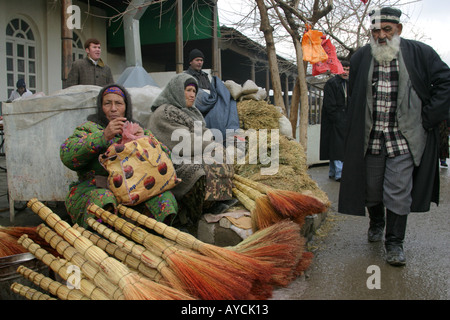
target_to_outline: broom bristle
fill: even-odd
[[[17,244],[17,240],[24,234],[28,235],[30,239],[31,239],[45,249],[55,255],[59,256],[54,249],[49,246],[36,232],[36,227],[21,227],[23,226],[6,227],[0,226],[0,257],[23,253],[27,252],[23,247]]]
[[[298,263],[304,248],[304,241],[300,235],[300,227],[292,221],[285,219],[267,228],[261,230],[251,235],[239,244],[230,248],[238,252],[243,253],[252,257],[272,264],[274,270],[271,281],[276,285],[285,286],[294,278],[294,270]]]
[[[326,211],[327,209],[326,205],[314,197],[310,196],[297,192],[285,190],[272,190],[266,193],[269,198],[271,203],[279,214],[286,218],[290,218],[296,221],[301,224],[304,220],[304,216],[311,215],[321,213]]]
[[[124,279],[123,290],[125,297],[132,297],[133,300],[194,300],[191,296],[180,292],[176,290],[160,284],[158,284],[146,278],[138,276],[137,274],[131,274]]]
[[[276,223],[282,219],[278,213],[275,210],[268,197],[266,196],[261,196],[255,200],[255,209],[251,212],[252,226],[254,232],[258,231],[258,230],[266,228]]]
[[[199,255],[192,252],[183,252],[183,255],[170,254],[169,264],[177,275],[184,280],[183,282],[189,284],[188,288],[192,289],[192,294],[197,294],[201,299],[208,300],[233,300],[254,299],[250,293],[252,284],[249,280],[242,277],[236,273],[234,274],[229,272],[229,269],[209,258],[205,256]]]
[[[312,252],[303,252],[302,256],[295,270],[295,272],[297,276],[301,275],[308,269],[312,262],[314,255]]]

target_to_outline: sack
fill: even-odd
[[[119,142],[111,145],[104,154],[99,156],[99,160],[101,164],[108,172],[107,186],[113,193],[116,197],[118,202],[127,205],[136,205],[168,190],[172,188],[181,181],[177,177],[172,161],[162,149],[160,142],[152,135],[148,136],[142,136],[134,140],[124,143]]]
[[[303,60],[309,62],[313,64],[327,60],[328,58],[327,54],[323,48],[321,44],[322,40],[321,39],[323,33],[317,30],[312,30],[308,24],[306,30],[303,36],[302,41]]]
[[[329,71],[333,74],[342,74],[344,71],[341,63],[337,57],[335,46],[331,43],[330,39],[326,39],[326,37],[322,37],[323,40],[321,44],[328,56],[328,59],[323,62],[319,62],[315,64],[313,64],[312,75],[315,76]]]

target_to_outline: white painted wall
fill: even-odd
[[[6,88],[6,53],[4,44],[6,40],[5,34],[7,23],[15,18],[22,18],[32,26],[36,41],[37,57],[37,92],[43,92],[46,96],[62,88],[61,73],[61,8],[60,1],[52,0],[23,0],[19,1],[0,1],[0,45],[0,75],[0,101],[8,100]],[[106,19],[89,16],[85,13],[88,11],[97,16],[106,16],[103,11],[74,0],[72,4],[80,6],[81,12],[81,29],[78,30],[83,42],[87,39],[92,37],[97,38],[104,44],[103,48],[102,59],[109,65],[109,56],[106,51]],[[114,63],[111,67],[113,74],[119,74],[123,71],[121,63]]]

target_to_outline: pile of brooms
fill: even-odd
[[[287,285],[310,266],[312,255],[304,250],[305,241],[300,234],[300,225],[292,219],[281,219],[269,226],[261,228],[236,246],[224,248],[202,242],[191,235],[152,219],[120,204],[116,215],[93,204],[87,209],[100,220],[90,218],[86,221],[95,233],[89,231],[77,225],[71,226],[36,199],[31,199],[27,206],[45,222],[36,228],[36,233],[56,251],[56,255],[43,248],[27,234],[21,236],[17,242],[47,265],[67,283],[63,284],[21,266],[18,272],[52,295],[46,294],[16,283],[10,287],[13,291],[30,299],[121,300],[227,300],[266,299],[271,297],[274,288]],[[269,199],[277,190],[270,190],[265,194]],[[265,198],[260,195],[255,201]]]

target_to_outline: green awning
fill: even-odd
[[[176,0],[169,0],[161,3],[154,4],[149,6],[140,20],[140,31],[141,45],[172,43],[176,41]],[[206,0],[183,0],[183,41],[199,40],[212,38],[212,32],[213,28],[212,19],[214,11],[213,2]],[[108,47],[113,48],[117,48],[124,47],[124,36],[122,18],[117,21],[111,22],[108,28]],[[117,10],[107,9],[107,14],[111,17],[117,14]],[[122,12],[126,9],[126,5],[122,8],[116,8]],[[218,37],[221,33],[218,29]]]

